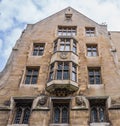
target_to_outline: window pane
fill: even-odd
[[[22,113],[22,109],[20,108],[19,107],[16,111],[16,116],[15,117],[14,124],[19,124],[20,122],[21,117]]]
[[[94,84],[94,77],[89,77],[89,82],[90,84]]]
[[[92,53],[89,51],[88,50],[87,56],[92,56]]]
[[[93,54],[92,52],[93,56],[97,56],[97,52],[93,52]]]
[[[33,76],[32,79],[31,84],[36,84],[37,82],[37,76]]]
[[[63,108],[62,111],[62,123],[68,123],[68,112],[67,108]]]
[[[27,108],[24,110],[23,123],[24,124],[28,124],[29,119],[30,115],[30,110],[31,109]]]
[[[57,71],[57,79],[60,80],[62,79],[62,71]]]
[[[100,84],[101,82],[100,81],[100,77],[96,77],[96,84]]]
[[[68,71],[64,71],[63,77],[64,81],[65,79],[69,79],[69,72]]]
[[[96,117],[98,116],[97,113],[97,109],[95,108],[93,108],[91,112],[92,123],[93,122],[97,122],[98,118]]]
[[[59,123],[60,121],[60,112],[59,108],[55,108],[54,113],[54,123]]]
[[[65,50],[66,51],[70,51],[70,45],[66,45]]]
[[[75,81],[76,81],[76,73],[72,72],[72,80]]]
[[[33,53],[33,55],[37,55],[37,50],[34,50]]]
[[[26,84],[30,84],[30,81],[31,77],[30,76],[26,76],[25,83]]]
[[[64,51],[64,45],[60,45],[60,51]]]
[[[38,75],[38,70],[33,70],[33,75],[37,75],[36,76]]]
[[[72,50],[75,54],[77,51],[76,47],[73,46]]]
[[[64,63],[59,62],[58,65],[58,70],[62,70],[63,64]]]
[[[49,79],[49,80],[53,80],[53,72],[50,72]]]
[[[105,119],[104,114],[104,109],[100,107],[99,110],[99,112],[100,122],[104,122]]]

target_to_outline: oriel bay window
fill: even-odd
[[[75,63],[71,62],[65,62],[59,61],[61,62],[56,62],[52,64],[51,64],[50,68],[49,81],[54,80],[70,80],[77,81],[77,65]]]
[[[53,123],[69,123],[69,103],[65,102],[66,103],[62,102],[54,102],[53,105]]]
[[[75,53],[77,53],[77,41],[71,38],[61,38],[57,39],[54,43],[54,52],[59,51],[71,51]]]
[[[91,124],[93,122],[107,122],[108,120],[107,114],[106,103],[106,99],[91,99],[90,102],[90,120]]]

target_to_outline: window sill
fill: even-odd
[[[102,88],[104,87],[104,84],[88,84],[88,88],[94,88],[96,89],[99,88],[97,89]]]
[[[28,124],[9,124],[6,126],[28,126]]]
[[[20,87],[24,87],[29,88],[29,87],[38,88],[38,84],[23,84],[23,82],[20,86]]]
[[[100,122],[96,123],[90,123],[90,126],[110,126],[110,123],[106,122]]]
[[[55,124],[57,123],[53,123],[48,126],[69,126],[69,124],[63,123]]]

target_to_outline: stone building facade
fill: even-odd
[[[21,36],[16,43],[13,49],[5,68],[0,74],[0,126],[119,126],[120,124],[120,53],[120,32],[110,31],[107,30],[107,26],[103,24],[101,25],[95,22],[72,8],[69,7],[35,24],[29,24],[25,30],[23,31]]]

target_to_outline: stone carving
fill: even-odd
[[[120,106],[120,97],[114,99],[112,99],[111,102],[112,105],[118,105],[119,104]]]
[[[76,102],[76,104],[82,107],[86,107],[85,100],[84,102],[83,96],[76,96],[76,100],[75,98]]]
[[[60,58],[63,59],[67,59],[67,57],[68,57],[66,52],[61,52],[60,54]]]
[[[44,105],[45,105],[47,101],[47,96],[45,94],[41,94],[39,97],[38,106],[41,105],[39,106]]]

